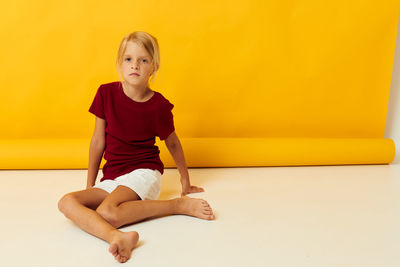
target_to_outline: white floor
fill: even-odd
[[[197,198],[204,198],[210,203],[216,217],[213,222],[183,215],[168,216],[141,222],[121,229],[125,231],[138,231],[140,236],[138,247],[133,250],[131,259],[124,265],[131,266],[241,266],[319,266],[360,266],[400,267],[400,165],[351,165],[345,166],[232,168],[193,168],[189,169],[192,184],[206,188],[205,192],[188,195]],[[0,266],[121,266],[109,252],[107,243],[81,230],[58,211],[57,202],[64,193],[84,189],[87,170],[46,170],[4,171],[0,172],[1,243],[0,252]],[[180,195],[179,173],[176,169],[166,169],[162,179],[162,190],[160,199],[169,199]]]

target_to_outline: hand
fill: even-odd
[[[181,196],[185,196],[187,194],[191,193],[204,192],[204,189],[203,188],[191,185],[192,186],[184,187],[183,186],[182,191]]]

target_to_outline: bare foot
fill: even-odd
[[[122,232],[118,230],[117,230],[113,232],[113,235],[110,242],[109,252],[114,256],[116,260],[122,263],[126,262],[130,257],[131,256],[131,252],[135,247],[138,241],[139,237],[138,233],[136,231],[126,232]]]
[[[179,214],[183,214],[197,217],[203,219],[209,220],[213,220],[214,219],[214,215],[211,208],[208,203],[208,202],[202,199],[192,198],[191,198],[187,196],[182,196],[184,197],[177,198],[177,209]]]

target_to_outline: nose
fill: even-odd
[[[138,67],[139,63],[134,61],[133,60],[131,68],[134,69],[138,69]]]

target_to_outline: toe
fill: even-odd
[[[128,260],[130,256],[130,252],[127,251],[129,250],[124,250],[122,251],[121,252],[121,258],[126,261]]]
[[[117,250],[118,248],[116,244],[112,244],[111,246],[110,244],[109,251],[113,256],[115,256],[117,255]]]
[[[114,258],[118,261],[121,262],[121,255],[118,255]]]

